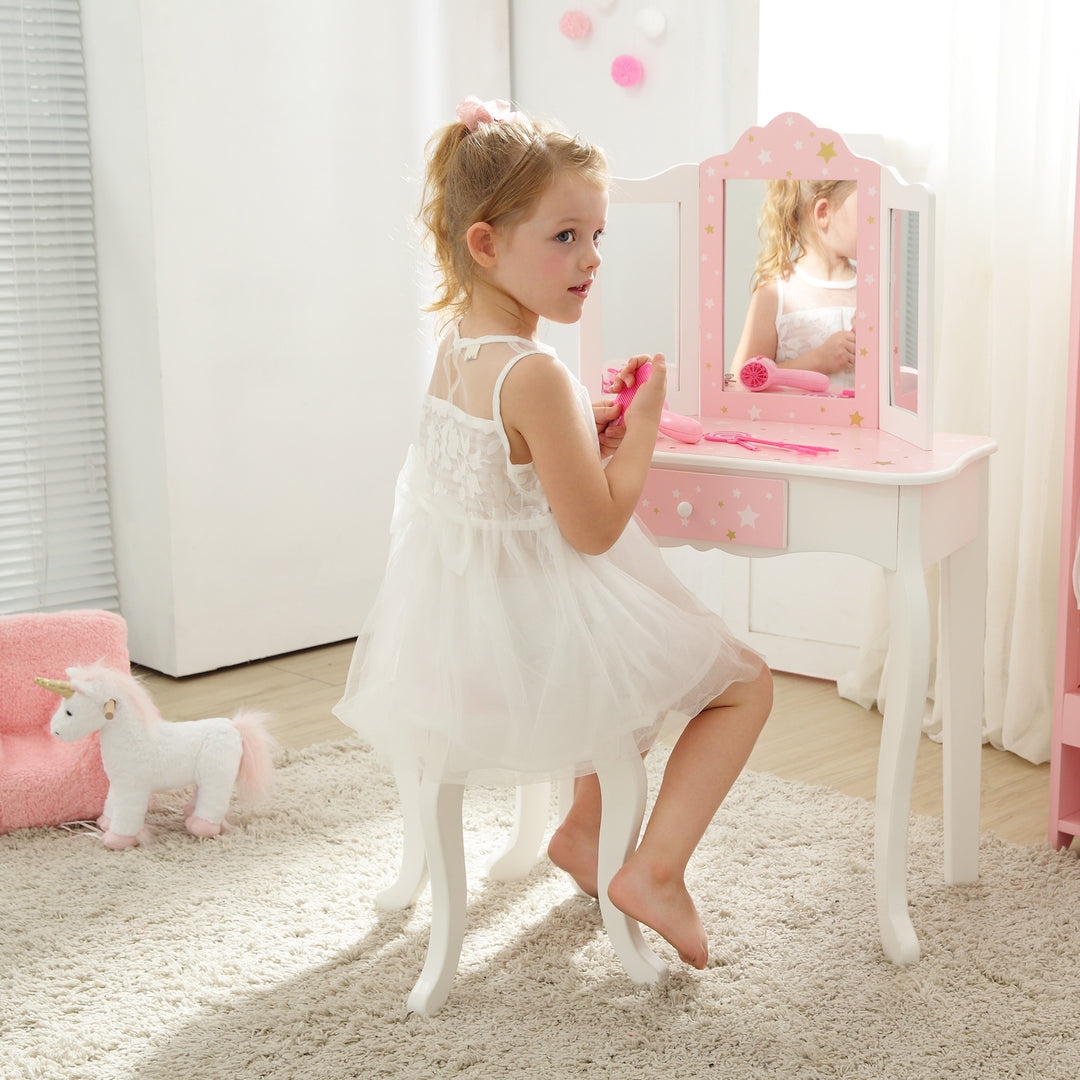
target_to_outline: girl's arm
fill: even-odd
[[[666,390],[666,369],[662,355],[654,356],[651,376],[635,396],[624,416],[626,433],[604,468],[599,457],[590,420],[581,413],[569,375],[556,358],[541,352],[521,359],[507,376],[501,392],[501,415],[511,444],[512,460],[531,460],[562,534],[573,547],[586,554],[601,554],[615,544],[635,510],[652,459]],[[628,362],[627,369],[632,371],[650,357],[640,356]]]
[[[775,359],[777,348],[776,320],[778,305],[778,296],[775,282],[768,282],[756,288],[752,294],[743,329],[733,357],[731,374],[736,374],[749,359],[759,356]]]

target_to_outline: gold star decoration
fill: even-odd
[[[723,500],[719,500],[716,505],[721,508],[725,505]]]
[[[862,420],[865,419],[856,411],[850,415],[850,421],[851,425],[861,427]]]
[[[710,224],[706,226],[705,230],[707,234],[713,234],[715,230],[713,225]]]
[[[825,143],[821,141],[820,146],[821,148],[816,156],[821,156],[827,165],[831,158],[836,156],[836,152],[834,148],[834,142]]]
[[[736,537],[736,533],[732,530],[728,530],[727,535],[727,539],[730,541],[734,541]]]
[[[873,464],[880,466],[888,466],[894,463],[890,460],[882,460],[873,462]]]

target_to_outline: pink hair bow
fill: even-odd
[[[485,102],[474,96],[468,96],[457,107],[456,114],[459,121],[466,127],[469,132],[475,132],[480,123],[496,123],[517,118],[519,114],[512,110],[509,103],[500,99],[496,99]]]

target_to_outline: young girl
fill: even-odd
[[[855,337],[852,327],[855,308],[856,280],[855,268],[857,199],[855,181],[767,181],[760,233],[763,242],[752,281],[752,295],[743,331],[733,359],[734,373],[749,359],[763,354],[779,365],[828,373],[832,388],[854,387]]]
[[[541,317],[569,324],[578,320],[601,261],[598,246],[607,211],[607,167],[598,148],[496,103],[467,99],[430,144],[421,218],[432,239],[442,287],[434,306],[449,322],[421,410],[420,433],[399,478],[385,580],[358,640],[344,697],[334,712],[397,764],[414,765],[443,780],[535,780],[573,770],[578,777],[572,809],[549,843],[550,858],[595,897],[600,801],[593,760],[618,752],[630,737],[642,753],[653,744],[669,709],[693,716],[675,745],[641,845],[610,883],[609,895],[618,908],[664,935],[687,963],[703,968],[708,954],[705,932],[682,879],[689,858],[752,748],[771,706],[771,677],[763,662],[678,583],[633,515],[651,460],[665,394],[665,361],[660,355],[617,429],[601,438],[616,414],[612,405],[590,406],[588,394],[536,335]],[[644,355],[627,361],[616,388],[632,385]]]

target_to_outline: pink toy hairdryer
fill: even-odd
[[[761,391],[777,386],[788,386],[812,392],[828,391],[830,378],[822,372],[787,368],[778,368],[774,361],[764,356],[758,356],[746,361],[739,372],[739,378],[742,384],[751,391]]]
[[[665,407],[662,411],[659,426],[659,433],[681,442],[692,444],[701,441],[703,434],[703,428],[700,422],[693,418],[672,412]],[[633,386],[623,389],[616,395],[615,403],[620,406],[620,418],[632,400],[637,390],[647,381],[652,369],[651,362],[646,362],[637,369]],[[609,369],[609,374],[614,375],[618,374],[618,369]]]

